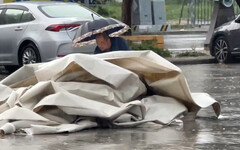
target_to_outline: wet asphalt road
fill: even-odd
[[[8,135],[0,137],[0,149],[7,150],[21,150],[25,149],[34,150],[78,150],[82,149],[93,150],[120,150],[118,149],[126,150],[135,149],[139,150],[160,149],[168,150],[173,149],[181,150],[200,149],[208,150],[225,149],[227,150],[240,149],[240,107],[240,62],[228,65],[220,64],[208,64],[186,65],[178,65],[182,70],[186,77],[192,92],[206,92],[213,96],[216,100],[220,102],[222,109],[222,116],[217,120],[211,108],[202,109],[195,121],[188,121],[165,127],[155,124],[145,124],[136,128],[118,129],[91,129],[76,133],[68,134],[40,135],[31,136],[13,135]],[[0,78],[4,78],[7,73],[3,73]]]

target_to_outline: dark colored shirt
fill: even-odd
[[[120,37],[112,37],[110,38],[111,42],[111,46],[109,50],[105,50],[103,51],[97,46],[95,49],[94,54],[97,54],[107,52],[113,51],[124,50],[129,50],[129,48],[126,40]]]

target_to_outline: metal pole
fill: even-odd
[[[197,18],[198,22],[198,26],[200,23],[200,7],[199,2],[200,4],[199,0],[198,0],[197,7],[198,5],[197,10],[198,8],[198,13],[197,17],[198,19]]]
[[[204,15],[203,17],[204,21],[203,23],[205,26],[206,22],[206,8],[207,4],[206,6],[206,0],[204,0],[204,5],[203,10],[204,8]]]
[[[239,13],[239,9],[240,5],[239,7],[240,1],[235,0],[237,1],[234,2],[235,6],[234,4],[235,8],[235,15],[238,15]]]
[[[185,3],[185,0],[183,0],[181,11],[179,19],[179,24],[181,24],[181,20],[182,16]]]
[[[85,0],[84,2],[86,7],[89,7],[89,0]]]
[[[191,4],[187,3],[187,10],[188,14],[187,19],[187,26],[189,26],[189,22],[190,18],[189,20],[190,16],[190,10],[189,5]]]
[[[195,10],[195,0],[191,0],[190,4],[189,5],[189,11],[190,9],[189,14],[190,12],[191,26],[194,27],[195,27],[195,12],[194,14]]]
[[[206,4],[207,2],[207,12],[206,23],[208,26],[209,22],[209,17],[210,19],[209,15],[209,11],[210,13],[209,8],[210,5],[209,0],[207,0]]]
[[[203,16],[203,5],[202,0],[201,1],[201,6],[200,4],[201,8],[201,23],[200,23],[202,26]]]
[[[194,0],[194,18],[195,16],[194,21],[194,25],[196,25],[197,15],[197,10],[196,12],[197,6],[196,0]]]

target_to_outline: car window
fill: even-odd
[[[5,24],[19,23],[20,21],[20,19],[23,13],[23,10],[17,9],[7,9],[7,10],[4,17],[5,21]]]
[[[21,22],[28,22],[34,20],[34,18],[32,14],[28,11],[24,11],[23,16],[22,14]]]
[[[40,9],[43,13],[49,17],[58,18],[76,17],[82,19],[87,19],[92,20],[92,14],[94,15],[94,19],[96,19],[100,17],[101,16],[99,16],[93,12],[85,8],[78,5],[51,5],[47,6],[42,6]]]

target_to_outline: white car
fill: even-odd
[[[84,23],[91,20],[100,18],[101,16],[94,12],[76,3],[54,2],[29,2],[19,2],[0,4],[0,65],[4,65],[7,70],[12,71],[17,67],[26,64],[32,63],[45,62],[50,61],[58,57],[62,57],[68,54],[73,53],[93,53],[96,45],[87,46],[79,48],[72,48],[72,42],[76,32],[79,26]]]

